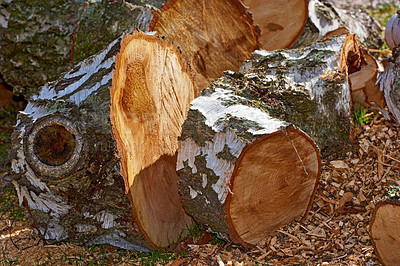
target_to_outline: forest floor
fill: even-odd
[[[122,250],[109,246],[80,247],[67,243],[56,245],[48,245],[33,232],[29,223],[29,215],[23,208],[18,206],[18,200],[11,184],[10,163],[7,157],[8,151],[11,147],[10,136],[16,120],[16,112],[3,110],[0,115],[0,265],[158,265],[252,265],[256,264],[265,265],[299,264],[304,265],[380,265],[373,248],[368,231],[375,204],[379,201],[388,185],[393,184],[400,184],[400,126],[391,121],[386,121],[381,114],[368,112],[357,114],[358,121],[355,125],[354,130],[358,147],[345,158],[322,161],[322,172],[313,205],[305,221],[292,223],[278,230],[259,245],[250,249],[219,241],[215,243],[202,243],[207,238],[202,230],[192,232],[190,244],[186,241],[179,244],[179,251],[154,251],[150,253],[138,253]],[[400,7],[399,3],[380,6],[383,0],[330,0],[338,5],[346,8],[365,7],[384,25],[389,13],[393,14]]]

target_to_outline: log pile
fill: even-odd
[[[352,98],[358,98],[364,104],[383,107],[382,97],[372,84],[376,78],[376,64],[360,47],[355,36],[351,34],[336,36],[301,49],[254,52],[254,58],[241,63],[258,47],[258,30],[240,1],[204,1],[171,0],[155,13],[147,34],[137,31],[115,40],[102,52],[81,62],[59,79],[42,87],[19,117],[13,137],[12,166],[16,179],[13,183],[16,188],[20,203],[30,210],[36,229],[44,238],[54,241],[69,240],[81,244],[109,244],[123,248],[144,251],[154,248],[165,248],[185,236],[193,218],[219,236],[248,246],[255,245],[275,229],[307,214],[313,200],[321,169],[319,149],[323,157],[342,156],[353,148],[352,127]],[[203,11],[193,13],[190,20],[181,16],[193,10],[193,4]],[[291,39],[298,35],[295,30],[289,34]],[[289,45],[294,40],[282,41],[282,45]]]
[[[155,246],[166,246],[168,241],[175,241],[188,219],[177,201],[177,188],[173,186],[173,177],[163,177],[165,182],[170,182],[172,186],[164,187],[166,183],[155,181],[154,190],[139,178],[129,175],[121,175],[120,161],[116,156],[117,151],[110,121],[110,89],[114,80],[114,90],[118,91],[119,80],[129,74],[128,78],[125,82],[129,87],[121,93],[121,99],[112,101],[122,109],[122,118],[129,123],[149,120],[153,116],[157,120],[157,114],[152,115],[151,108],[160,108],[159,104],[153,107],[154,99],[150,99],[146,95],[162,97],[173,96],[172,100],[179,99],[176,108],[177,121],[172,120],[166,123],[159,133],[166,133],[171,126],[171,144],[165,147],[165,158],[167,162],[174,160],[174,135],[179,134],[178,125],[172,126],[183,119],[186,106],[195,95],[193,81],[179,58],[179,52],[171,44],[136,31],[132,36],[127,36],[122,43],[118,38],[103,52],[84,61],[56,82],[49,84],[33,97],[24,112],[19,117],[19,121],[13,134],[12,169],[18,175],[14,182],[20,202],[25,204],[30,209],[38,231],[49,241],[69,240],[79,244],[108,244],[131,250],[146,251]],[[142,210],[140,204],[130,203],[126,193],[136,192],[135,187],[142,191],[148,189],[151,194],[141,199],[144,204],[148,204],[146,198],[153,196],[160,206],[148,209],[159,218],[149,220],[145,212],[142,217],[135,216],[135,222],[132,222],[132,211]],[[145,172],[152,160],[157,158],[157,154],[148,156],[149,160],[144,160],[149,151],[148,147],[143,152],[141,161],[136,162],[142,166],[133,169]],[[122,154],[125,143],[130,140],[118,134],[119,128],[116,119],[121,118],[114,115],[116,137],[123,140],[118,144]],[[176,85],[174,78],[178,79],[182,94],[178,99],[171,87]],[[171,215],[163,210],[165,203],[173,203],[166,210],[182,219],[175,217],[172,222],[167,218]],[[148,137],[156,139],[158,128],[151,128]],[[131,56],[123,52],[130,49],[141,49]],[[114,73],[116,55],[120,50],[117,65],[122,67]],[[125,156],[122,162],[122,171],[133,171],[127,168]],[[154,221],[164,221],[157,230],[152,227]],[[141,89],[134,93],[128,90],[135,87]],[[171,195],[166,202],[162,195]],[[159,79],[154,79],[154,74],[159,75]],[[153,73],[149,68],[159,70]],[[152,176],[151,173],[138,176]],[[166,194],[159,193],[166,188]],[[136,182],[132,189],[132,180]],[[136,107],[133,103],[140,103]],[[154,57],[153,52],[159,55]]]

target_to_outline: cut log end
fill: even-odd
[[[176,241],[192,220],[185,214],[181,205],[177,186],[176,161],[177,140],[191,100],[195,97],[195,93],[192,76],[190,72],[181,61],[178,50],[169,43],[160,39],[135,31],[132,35],[126,35],[121,42],[121,49],[116,59],[116,69],[113,76],[113,85],[111,89],[111,115],[119,153],[122,158],[122,173],[125,179],[126,188],[132,202],[135,219],[152,244],[157,247],[164,247]]]
[[[240,1],[236,0],[225,1],[219,0],[196,1],[182,0],[171,0],[162,7],[161,11],[155,14],[149,28],[150,31],[154,31],[172,41],[176,45],[182,48],[182,56],[185,61],[188,62],[196,73],[195,80],[197,90],[201,91],[207,87],[211,81],[222,75],[224,70],[232,70],[237,71],[244,60],[250,58],[253,51],[258,48],[258,31],[253,25],[250,17],[246,12]]]
[[[370,225],[369,229],[372,243],[375,249],[375,252],[382,263],[389,266],[394,265],[398,265],[400,258],[400,231],[397,229],[400,228],[400,203],[391,201],[383,201],[376,206]]]
[[[251,0],[243,0],[243,4],[247,6],[249,11],[252,15],[255,24],[259,26],[261,32],[259,40],[261,48],[265,50],[272,50],[288,48],[293,44],[300,35],[304,28],[308,17],[308,1],[304,0],[294,0],[290,1],[282,0],[277,1]]]
[[[241,241],[247,244],[255,245],[266,237],[266,233],[269,233],[290,222],[295,218],[305,215],[308,211],[315,192],[315,185],[318,181],[320,165],[319,152],[312,140],[298,129],[288,129],[265,136],[245,148],[240,155],[231,180],[231,189],[232,193],[228,198],[228,215],[232,223],[235,237],[239,237]]]

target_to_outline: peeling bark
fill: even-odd
[[[179,175],[179,187],[185,209],[198,223],[203,224],[222,238],[248,245],[254,245],[269,233],[307,213],[319,173],[319,155],[314,145],[314,140],[324,157],[341,157],[354,148],[352,136],[352,111],[351,89],[348,73],[355,73],[359,70],[363,60],[361,53],[350,52],[357,46],[356,37],[350,34],[335,37],[302,49],[267,51],[255,51],[253,60],[247,60],[243,65],[240,72],[227,71],[224,76],[212,83],[201,95],[193,101],[183,128],[178,155],[177,168]],[[357,59],[359,66],[355,67]]]
[[[381,91],[383,91],[384,95],[389,111],[391,115],[397,123],[400,123],[400,77],[399,79],[400,72],[400,48],[393,48],[393,56],[389,59],[385,70],[378,78],[377,84],[379,85]]]

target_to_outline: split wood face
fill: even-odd
[[[294,43],[303,30],[308,18],[308,1],[304,0],[242,0],[243,4],[248,7],[247,10],[251,13],[255,25],[259,26],[260,30],[260,48],[267,50],[272,50],[288,48]]]
[[[170,44],[155,37],[136,32],[122,39],[121,49],[117,57],[111,92],[111,116],[117,141],[119,153],[122,159],[122,173],[125,179],[126,189],[129,193],[133,208],[135,219],[151,242],[158,247],[165,247],[178,239],[182,234],[183,230],[190,226],[191,220],[185,213],[181,204],[177,186],[176,161],[176,151],[178,147],[178,139],[190,102],[195,96],[195,91],[191,74],[179,57],[179,51]]]
[[[250,58],[253,51],[258,48],[258,33],[256,29],[253,25],[250,17],[246,12],[239,0],[198,0],[194,1],[186,0],[173,0],[168,2],[162,7],[161,11],[155,14],[150,26],[150,31],[154,31],[170,40],[181,49],[182,57],[192,68],[196,72],[195,81],[197,91],[201,91],[207,87],[211,81],[219,77],[226,70],[232,70],[237,71],[244,60]]]
[[[383,92],[375,84],[377,80],[379,69],[376,60],[361,47],[358,40],[354,34],[348,34],[343,45],[341,56],[340,67],[346,74],[349,80],[352,97],[353,102],[358,105],[375,108],[383,111],[386,106]]]
[[[398,265],[400,260],[400,256],[399,252],[400,248],[400,231],[398,230],[400,221],[400,205],[398,202],[388,201],[383,201],[376,206],[370,225],[369,232],[377,255],[380,260],[384,265],[393,266]]]

